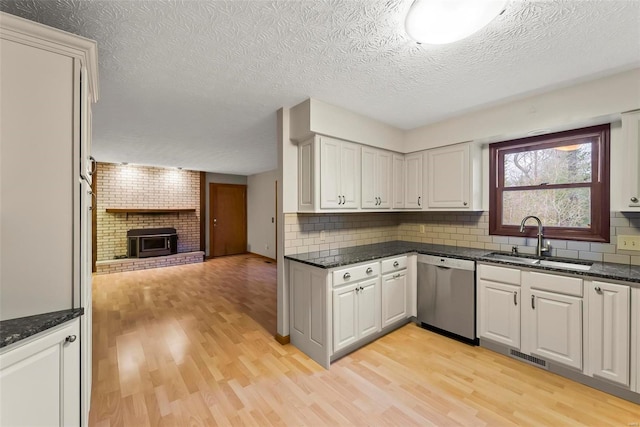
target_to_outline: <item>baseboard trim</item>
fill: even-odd
[[[246,252],[249,254],[257,256],[265,259],[268,260],[272,261],[274,264],[277,263],[275,259],[268,257],[265,256],[257,253],[251,252]]]
[[[274,337],[277,342],[282,345],[285,345],[290,343],[290,337],[289,335],[285,336],[279,335],[281,334],[276,334]]]

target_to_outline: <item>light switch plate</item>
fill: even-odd
[[[640,251],[640,236],[628,235],[618,235],[617,238],[617,249],[619,250],[636,251]]]

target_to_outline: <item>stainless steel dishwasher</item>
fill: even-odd
[[[473,261],[426,255],[418,255],[417,266],[417,320],[421,326],[434,331],[471,344],[477,344],[475,321],[476,316],[475,297],[475,262]]]

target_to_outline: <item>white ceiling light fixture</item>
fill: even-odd
[[[466,38],[487,25],[505,10],[508,0],[415,0],[408,12],[405,23],[406,31],[411,38],[420,43],[439,45],[451,43]]]

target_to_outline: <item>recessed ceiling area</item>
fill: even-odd
[[[48,0],[0,1],[1,10],[98,41],[100,100],[94,107],[93,153],[98,161],[179,167],[210,172],[246,175],[276,169],[276,110],[312,97],[376,119],[402,129],[411,129],[491,105],[640,66],[640,1],[590,1],[586,0],[510,1],[504,13],[471,37],[449,45],[418,45],[407,36],[402,24],[412,0],[220,1],[111,1]]]

